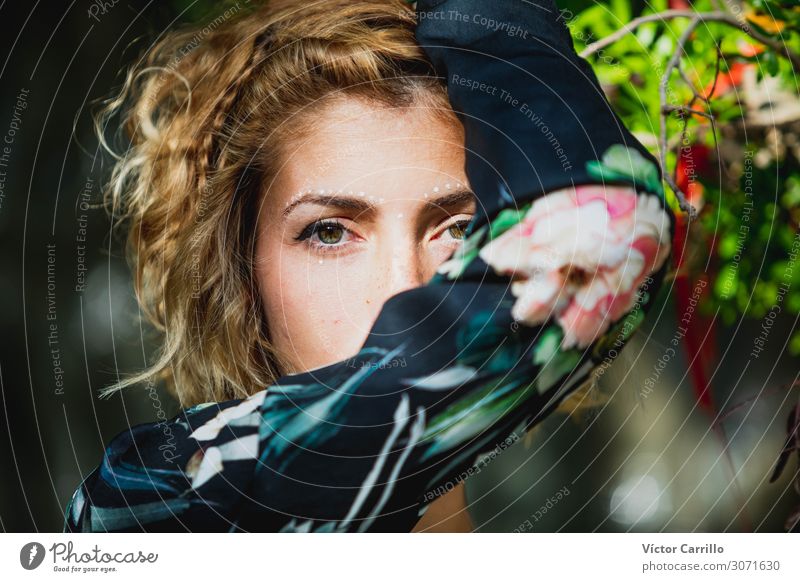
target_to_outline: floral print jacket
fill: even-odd
[[[586,158],[560,188],[523,188],[520,180],[492,181],[468,158],[468,176],[485,212],[471,223],[464,242],[427,285],[389,297],[356,357],[300,374],[285,376],[247,398],[191,406],[167,421],[141,424],[125,429],[109,443],[101,462],[79,485],[65,511],[64,532],[143,531],[282,531],[325,532],[410,531],[433,500],[484,456],[541,420],[578,386],[592,379],[592,370],[611,361],[643,319],[663,281],[671,249],[675,216],[666,200],[657,166],[627,139],[607,146],[599,156]],[[471,0],[419,2],[416,9],[479,9],[486,15],[518,20],[523,27],[542,15],[508,0],[486,2]],[[458,111],[488,114],[474,97],[453,86],[449,97]],[[463,41],[461,29],[451,28],[451,43]],[[502,144],[486,150],[505,160]],[[435,32],[420,25],[419,39]],[[435,35],[449,34],[439,22]],[[472,37],[468,44],[477,46],[485,39]],[[498,54],[504,48],[489,38]],[[468,128],[466,141],[477,138]],[[511,14],[490,14],[510,8]]]

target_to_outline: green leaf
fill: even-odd
[[[726,263],[720,270],[719,275],[714,285],[715,293],[720,299],[726,300],[734,297],[739,283],[737,266],[731,263]]]
[[[772,52],[766,51],[763,56],[762,64],[763,64],[765,70],[769,76],[774,77],[778,75],[780,70],[779,65],[778,57]]]
[[[800,331],[793,333],[789,345],[789,350],[792,355],[796,356],[800,355]]]
[[[631,18],[631,5],[630,0],[611,0],[611,8],[616,18],[618,18],[620,22],[627,23]]]

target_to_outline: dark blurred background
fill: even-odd
[[[137,308],[118,237],[111,236],[106,213],[80,206],[87,196],[96,202],[110,162],[99,153],[92,126],[92,101],[109,96],[122,82],[122,71],[165,29],[224,11],[220,3],[182,0],[106,2],[93,19],[88,13],[94,1],[23,1],[0,1],[3,43],[0,134],[10,137],[0,196],[0,395],[0,528],[8,532],[61,530],[65,505],[83,477],[100,462],[104,444],[131,424],[155,420],[160,408],[170,418],[179,407],[161,388],[132,387],[110,399],[98,400],[97,391],[124,374],[141,369],[156,347],[152,337],[137,321]],[[750,352],[760,321],[735,322],[717,329],[726,340],[713,375],[713,393],[722,410],[743,403],[722,424],[730,455],[724,454],[720,430],[711,430],[711,417],[697,406],[687,379],[687,361],[680,351],[665,364],[647,398],[641,398],[641,384],[658,366],[676,330],[675,308],[667,294],[600,384],[610,400],[601,413],[585,415],[580,422],[560,414],[550,417],[529,441],[517,443],[466,483],[472,514],[481,531],[514,531],[528,519],[535,531],[720,531],[779,531],[798,500],[787,475],[772,485],[767,481],[784,438],[786,414],[796,394],[779,386],[797,380],[798,361],[784,350],[797,320],[781,315],[760,358],[742,367],[741,355]],[[574,0],[560,5],[576,11],[592,3]],[[635,14],[643,5],[633,2]]]

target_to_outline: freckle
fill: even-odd
[[[367,299],[366,302],[366,304],[371,304],[371,300]]]

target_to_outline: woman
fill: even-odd
[[[166,336],[160,358],[151,368],[110,389],[163,377],[185,409],[170,421],[136,425],[113,438],[102,461],[73,494],[65,519],[64,531],[470,531],[461,483],[485,452],[504,448],[603,370],[635,330],[666,275],[674,224],[654,161],[616,118],[589,67],[577,57],[553,2],[426,0],[412,8],[398,0],[273,1],[211,27],[168,35],[130,72],[120,97],[109,104],[109,113],[123,111],[132,147],[114,168],[110,192],[114,210],[130,221],[129,245],[142,309]]]

